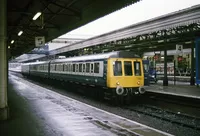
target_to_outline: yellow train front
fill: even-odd
[[[142,59],[138,57],[137,57],[133,54],[123,54],[116,58],[108,58],[107,65],[107,87],[110,89],[107,92],[109,96],[112,95],[111,97],[125,97],[129,96],[133,94],[143,94],[145,91],[143,87],[144,85],[144,77]],[[110,95],[109,93],[110,91]]]
[[[143,71],[142,60],[138,58],[110,58],[109,60],[108,58],[107,77],[107,87],[116,89],[116,94],[120,95],[130,93],[136,93],[137,91],[141,93],[144,93],[144,89],[141,88],[144,86],[144,76]]]

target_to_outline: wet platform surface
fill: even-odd
[[[164,86],[162,85],[162,81],[158,81],[158,83],[156,84],[150,84],[150,86],[147,86],[145,87],[148,92],[152,92],[157,93],[165,94],[177,96],[187,97],[189,98],[200,99],[200,87],[194,86],[190,86],[190,83],[180,82],[176,82],[175,86],[173,81],[169,81],[169,85],[168,86]]]
[[[9,74],[9,86],[8,95],[10,110],[10,119],[4,122],[0,122],[0,135],[7,136],[12,136],[16,135],[25,136],[48,136],[61,136],[104,136],[127,135],[140,135],[155,136],[170,135],[170,134],[163,132],[141,124],[96,108],[64,96],[52,91],[31,83],[30,82],[16,76]]]

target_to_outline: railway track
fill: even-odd
[[[141,105],[133,106],[123,107],[126,109],[132,111],[149,116],[165,121],[175,124],[180,125],[184,127],[191,128],[196,130],[200,130],[200,118],[199,118],[185,114],[178,112],[176,112],[165,110],[154,106],[142,104]]]
[[[200,104],[199,106],[200,100],[192,98],[188,98],[180,96],[175,96],[162,94],[158,94],[150,93],[148,92],[145,97],[147,97],[152,100],[157,101],[162,101],[162,102],[174,104],[179,105],[185,106],[189,107],[198,108],[200,109]]]

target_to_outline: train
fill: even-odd
[[[102,93],[103,93],[105,98],[111,99],[122,98],[126,98],[138,94],[145,94],[144,83],[144,74],[143,63],[142,59],[138,55],[133,52],[123,51],[115,51],[112,52],[96,54],[80,56],[76,56],[63,59],[58,59],[46,61],[27,63],[22,64],[21,71],[22,75],[32,77],[30,76],[35,76],[41,78],[45,78],[53,80],[58,80],[61,82],[70,82],[86,86],[92,86],[96,88],[101,88]]]

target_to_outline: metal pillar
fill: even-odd
[[[163,86],[168,86],[168,82],[167,71],[167,48],[165,44],[164,55],[164,75],[163,82]]]
[[[196,53],[196,81],[197,87],[199,87],[200,81],[200,37],[198,36],[195,41],[196,47],[195,49]]]
[[[7,54],[7,48],[6,39],[7,33],[6,35],[7,29],[6,30],[7,26],[6,24],[7,22],[6,13],[6,0],[0,0],[0,120],[6,120],[8,118],[8,114],[7,97],[7,81],[8,77]]]
[[[190,85],[195,85],[194,71],[194,46],[192,43],[191,48],[191,72]]]

